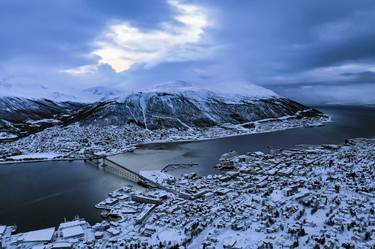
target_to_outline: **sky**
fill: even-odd
[[[81,91],[110,91],[115,88],[125,92],[141,90],[163,82],[187,81],[207,88],[219,86],[225,90],[248,84],[257,84],[273,90],[279,94],[307,104],[375,104],[375,0],[332,0],[328,1],[286,0],[133,0],[126,1],[120,0],[0,0],[0,95],[14,95],[21,92],[32,97],[41,97],[46,92],[61,94],[75,94]]]

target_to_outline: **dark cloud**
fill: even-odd
[[[31,1],[19,0],[2,0],[0,3],[0,28],[1,32],[0,47],[0,57],[3,61],[20,57],[32,58],[40,63],[51,64],[58,66],[67,65],[71,66],[80,65],[93,59],[86,56],[92,49],[92,41],[98,36],[109,20],[118,19],[125,19],[138,25],[145,28],[151,27],[168,17],[169,9],[164,0],[150,0],[128,1],[112,0],[114,1],[84,0],[35,0]]]
[[[211,58],[180,62],[169,62],[147,68],[136,66],[130,70],[119,74],[114,73],[109,67],[101,67],[95,76],[76,78],[67,78],[52,72],[59,69],[70,68],[98,62],[96,57],[88,56],[92,50],[92,43],[102,32],[108,23],[114,20],[127,21],[133,26],[146,30],[158,28],[162,22],[170,21],[173,16],[173,11],[164,0],[139,0],[135,1],[113,0],[109,1],[95,0],[1,0],[0,5],[0,72],[3,78],[22,77],[23,81],[42,81],[48,84],[59,84],[67,80],[76,84],[103,84],[128,85],[135,89],[137,84],[146,85],[164,81],[183,80],[196,82],[207,85],[223,82],[247,81],[267,86],[280,93],[299,100],[313,103],[343,101],[352,102],[362,94],[367,102],[373,99],[367,94],[375,91],[375,28],[375,0],[332,0],[326,1],[280,0],[184,0],[187,2],[205,6],[212,11],[210,17],[215,26],[207,30],[206,38],[219,47]],[[348,65],[360,65],[346,72],[339,66]],[[328,74],[324,69],[330,69]]]
[[[349,79],[345,82],[350,83],[371,83],[375,84],[375,72],[369,71],[363,71],[365,72],[351,73],[342,73],[343,76],[347,76]]]
[[[220,23],[224,25],[218,34],[219,38],[232,45],[231,50],[227,53],[232,53],[236,63],[250,74],[255,72],[255,76],[260,76],[305,70],[333,65],[354,60],[375,59],[375,47],[371,45],[375,43],[375,33],[373,29],[373,23],[375,23],[375,1],[369,1],[297,1],[292,0],[280,1],[266,1],[218,1],[212,1],[212,4],[219,6],[224,18]]]
[[[310,105],[340,104],[352,105],[359,104],[367,105],[375,103],[375,96],[373,93],[375,92],[375,88],[374,84],[363,83],[351,84],[343,83],[345,84],[335,83],[331,84],[331,83],[326,84],[314,83],[308,84],[304,83],[306,84],[280,85],[276,86],[276,85],[269,87],[273,90],[284,96],[294,99],[302,103]]]

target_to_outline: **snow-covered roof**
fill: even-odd
[[[72,248],[72,244],[68,242],[57,242],[53,244],[51,248],[53,249],[54,248],[60,248],[58,249],[63,248]]]
[[[72,221],[71,221],[63,223],[60,224],[59,229],[62,229],[70,227],[82,225],[84,222],[85,221],[78,220],[74,220]]]
[[[44,245],[36,245],[31,248],[32,249],[44,249],[47,247]]]
[[[62,230],[62,234],[64,239],[70,238],[73,237],[80,236],[84,234],[84,232],[81,226],[72,226],[74,227],[70,227],[63,229]]]
[[[6,226],[2,225],[0,225],[0,236],[5,232]]]
[[[112,227],[107,230],[107,231],[113,235],[117,235],[121,232],[120,231]]]
[[[24,242],[46,242],[51,241],[55,231],[55,228],[53,227],[50,228],[33,231],[28,232],[24,233],[22,237]]]
[[[144,177],[151,181],[155,182],[159,184],[162,184],[164,180],[173,179],[174,177],[166,173],[162,172],[159,170],[143,170],[145,171],[140,171],[139,174]]]

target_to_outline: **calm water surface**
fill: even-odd
[[[94,208],[94,205],[102,200],[112,191],[128,183],[123,179],[100,170],[81,161],[67,162],[63,161],[57,162],[52,162],[14,164],[0,165],[0,224],[4,224],[9,225],[16,224],[19,231],[26,231],[44,227],[55,226],[62,222],[64,218],[71,219],[78,215],[85,218],[92,223],[100,221],[100,211]]]
[[[65,217],[70,219],[77,215],[85,218],[92,223],[100,221],[99,211],[95,209],[94,205],[104,199],[110,191],[130,183],[120,178],[99,170],[81,161],[73,162],[55,162],[29,163],[14,165],[0,165],[0,224],[17,224],[20,231],[25,231],[45,227],[58,225]],[[301,128],[269,133],[224,138],[220,139],[185,143],[153,144],[145,145],[133,152],[115,156],[114,159],[128,165],[142,169],[159,169],[170,163],[196,163],[199,165],[189,168],[176,170],[169,173],[176,175],[186,172],[194,171],[202,175],[212,174],[217,171],[213,168],[221,154],[233,150],[243,153],[250,151],[266,151],[270,148],[290,147],[301,144],[343,143],[346,138],[375,136],[375,108],[365,107],[324,107],[319,109],[333,117],[331,122],[322,127],[308,128]]]
[[[125,164],[141,168],[152,168],[157,169],[171,163],[197,163],[198,165],[188,169],[183,169],[170,173],[175,175],[183,172],[194,171],[202,175],[215,173],[217,171],[213,167],[217,163],[220,156],[230,150],[234,150],[240,153],[245,153],[251,151],[262,151],[267,152],[271,148],[286,148],[301,144],[343,143],[347,138],[364,137],[371,137],[375,136],[375,108],[371,107],[349,107],[327,107],[317,108],[332,117],[332,122],[326,123],[323,127],[305,128],[299,128],[282,131],[223,138],[219,139],[194,142],[184,143],[170,143],[152,144],[144,145],[134,152],[115,156],[114,159]]]

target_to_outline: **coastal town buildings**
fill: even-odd
[[[137,190],[125,186],[109,194],[108,198],[95,206],[107,212],[102,222],[92,226],[83,220],[78,220],[62,223],[57,229],[52,228],[26,233],[11,233],[6,226],[0,226],[0,236],[3,248],[141,248],[312,248],[374,248],[375,216],[375,170],[375,139],[352,139],[341,145],[328,145],[301,147],[297,149],[279,150],[269,154],[254,152],[241,155],[230,153],[224,156],[225,160],[232,162],[233,167],[229,170],[222,170],[220,175],[200,176],[194,173],[185,174],[171,181],[168,177],[160,181],[158,187],[145,190]]]

